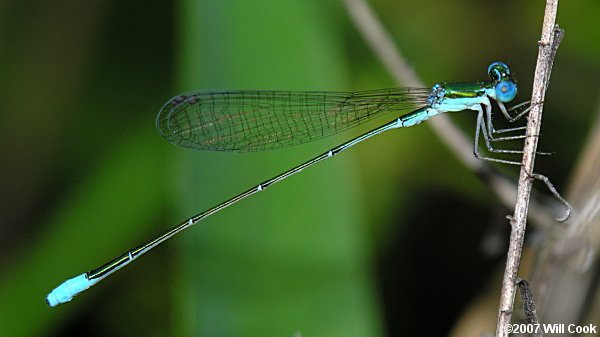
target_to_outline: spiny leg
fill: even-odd
[[[480,130],[483,134],[484,140],[488,149],[492,152],[509,153],[514,153],[518,154],[523,152],[521,151],[505,150],[493,149],[489,142],[488,135],[485,124],[483,118],[483,110],[480,105],[479,108],[474,110],[478,111],[477,115],[477,119],[475,132],[473,153],[476,158],[482,160],[493,162],[501,163],[520,166],[522,163],[514,161],[482,156],[479,152],[479,146]],[[499,152],[501,151],[514,151],[512,152]]]
[[[572,208],[570,204],[563,198],[550,181],[546,176],[536,173],[532,173],[526,172],[529,177],[533,179],[536,179],[543,182],[546,186],[552,195],[564,205],[566,209],[566,214],[562,217],[555,219],[559,222],[566,222],[571,216],[572,212]]]
[[[506,119],[511,123],[519,119],[525,115],[531,110],[532,106],[529,101],[525,101],[517,104],[507,109],[503,102],[497,101],[497,103]],[[511,113],[519,110],[524,107],[527,107],[521,111],[517,112],[515,116],[512,116]]]
[[[496,153],[505,153],[522,154],[523,152],[519,150],[515,150],[495,149],[491,144],[491,142],[495,142],[517,140],[527,138],[527,135],[522,135],[511,137],[507,137],[492,139],[490,135],[487,127],[485,122],[482,117],[480,126],[486,145],[487,149],[491,152]],[[549,152],[542,152],[536,151],[536,154],[545,156],[554,154]],[[538,138],[538,135],[534,136]]]
[[[524,134],[519,135],[495,138],[493,136],[494,133],[501,133],[514,131],[525,130],[526,126],[513,128],[495,130],[492,123],[492,111],[491,107],[484,103],[486,117],[487,123],[482,119],[484,138],[486,141],[487,148],[492,152],[501,153],[522,153],[522,151],[514,152],[509,152],[495,151],[491,149],[494,147],[491,147],[490,142],[498,142],[515,140],[524,139],[528,136]],[[510,115],[506,112],[506,108],[502,102],[497,102],[500,108],[504,115],[510,117]],[[512,111],[513,109],[530,104],[528,101],[516,105],[507,110]],[[552,155],[552,152],[536,152],[536,154],[541,155]],[[529,105],[525,112],[529,111],[532,105]],[[519,118],[524,114],[522,114],[514,120],[513,121]],[[487,136],[485,132],[487,128]]]
[[[505,105],[501,102],[497,101],[498,106],[508,122],[512,123],[518,120],[529,113],[533,105],[542,103],[536,103],[532,104],[528,101],[522,102],[511,107],[507,109]],[[487,111],[488,122],[490,134],[491,135],[490,139],[493,141],[497,140],[503,140],[511,137],[499,138],[494,139],[493,136],[494,133],[504,133],[527,129],[526,126],[511,128],[500,129],[496,130],[493,126],[491,122],[491,108]],[[510,115],[514,111],[520,110],[524,107],[526,108],[521,111],[517,112],[517,113],[514,117]],[[518,139],[519,136],[515,136],[518,138],[510,138],[513,139]]]
[[[501,153],[522,154],[523,152],[518,150],[496,149],[491,145],[491,142],[495,142],[515,140],[522,139],[526,138],[526,135],[522,135],[511,137],[505,137],[493,139],[490,132],[489,123],[487,126],[483,117],[480,120],[478,117],[478,127],[483,135],[487,149],[491,152],[496,153]],[[478,111],[478,114],[483,114],[480,106],[474,106],[470,109]],[[536,154],[541,155],[550,155],[553,153],[541,152],[536,152]],[[488,106],[482,104],[486,109],[486,116],[488,112]]]
[[[522,151],[515,150],[499,149],[492,147],[491,142],[492,141],[490,135],[489,130],[486,126],[485,120],[484,120],[483,116],[483,112],[479,106],[478,116],[482,116],[482,117],[477,119],[479,123],[478,127],[482,133],[485,144],[488,150],[493,153],[505,153],[518,154],[522,154]],[[504,137],[508,139],[502,139],[505,140],[521,139],[524,137],[518,136],[520,138]]]
[[[525,138],[525,135],[510,136],[497,138],[494,138],[494,134],[505,133],[524,130],[527,128],[524,126],[511,128],[499,129],[495,129],[492,122],[492,109],[491,104],[489,105],[485,104],[485,109],[487,120],[487,127],[490,141],[501,141],[508,140],[521,139]],[[529,103],[527,102],[521,103],[507,110],[502,102],[497,102],[498,105],[502,113],[509,122],[513,122],[525,114],[520,115],[518,118],[514,119],[510,115],[508,111],[511,111]],[[531,108],[526,108],[527,113]]]
[[[533,105],[530,101],[525,101],[510,107],[506,112],[506,108],[505,108],[502,103],[498,102],[500,106],[500,104],[502,104],[501,109],[503,113],[509,122],[513,122],[521,118],[529,113]],[[516,116],[511,116],[509,112],[517,111],[518,110],[522,108],[523,106],[527,106],[523,111],[517,112]]]
[[[474,145],[473,152],[476,158],[491,162],[513,165],[522,166],[521,162],[507,160],[483,156],[479,153],[478,144],[480,134],[480,130],[484,135],[484,139],[488,145],[489,139],[487,139],[486,127],[485,126],[483,114],[483,109],[479,108],[477,116],[477,123],[475,133]],[[560,222],[564,222],[568,220],[572,213],[572,208],[568,202],[561,196],[547,177],[541,174],[527,172],[527,174],[530,178],[542,181],[546,186],[552,195],[562,203],[567,209],[565,217],[555,219]],[[523,151],[515,151],[519,153]]]

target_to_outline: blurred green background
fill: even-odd
[[[50,309],[43,303],[46,294],[61,282],[101,264],[216,203],[390,119],[393,115],[331,138],[288,149],[262,153],[208,153],[175,147],[159,137],[154,128],[154,116],[170,96],[192,89],[360,90],[396,86],[352,25],[340,1],[271,0],[137,1],[5,1],[0,3],[1,112],[0,325],[3,336],[295,336],[446,335],[469,302],[482,292],[502,262],[504,251],[482,248],[482,238],[499,229],[503,241],[508,230],[503,216],[511,211],[502,207],[491,191],[447,151],[425,125],[382,135],[206,220],[74,299],[71,303]],[[520,79],[520,101],[529,98],[545,1],[489,1],[461,0],[437,2],[376,0],[371,3],[418,74],[427,82],[485,80],[488,63],[497,60],[507,62]],[[600,1],[561,1],[557,22],[567,31],[559,50],[545,107],[541,147],[556,154],[536,161],[536,169],[550,177],[560,190],[568,179],[598,105]],[[472,112],[452,116],[470,134],[475,120]]]

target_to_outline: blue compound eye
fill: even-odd
[[[496,98],[499,101],[504,103],[512,101],[515,97],[517,93],[517,86],[511,81],[505,81],[498,83],[495,88]]]
[[[510,77],[510,70],[508,66],[504,63],[502,62],[493,62],[488,68],[488,73],[490,77],[493,81],[500,81],[505,77]]]

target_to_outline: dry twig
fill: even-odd
[[[517,278],[526,227],[526,221],[533,180],[532,177],[537,146],[541,125],[541,120],[545,93],[549,79],[557,46],[555,42],[560,42],[560,38],[555,40],[556,30],[555,25],[558,0],[547,0],[537,61],[534,79],[534,84],[531,101],[533,105],[529,115],[526,133],[528,136],[525,141],[517,195],[517,201],[514,214],[511,218],[511,232],[506,264],[501,293],[496,331],[496,336],[507,336],[508,332],[506,328],[511,320],[513,309]]]

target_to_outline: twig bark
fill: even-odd
[[[501,293],[496,331],[496,336],[508,336],[507,326],[511,320],[513,309],[517,278],[526,227],[526,222],[533,179],[532,179],[535,157],[541,125],[542,112],[545,95],[557,46],[555,42],[555,28],[558,0],[547,0],[537,61],[534,79],[534,86],[531,100],[532,106],[529,116],[526,133],[527,137],[525,141],[517,195],[517,201],[514,214],[511,218],[510,222],[512,226],[506,264]]]

